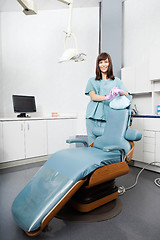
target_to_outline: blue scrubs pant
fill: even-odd
[[[88,118],[90,119],[86,119],[86,126],[88,138],[88,144],[91,144],[96,138],[96,137],[93,133],[93,129],[96,127],[104,127],[106,123],[106,121],[91,119],[93,118]]]

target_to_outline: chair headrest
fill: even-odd
[[[122,109],[129,108],[131,104],[131,99],[132,99],[131,95],[126,96],[122,95],[124,96],[118,96],[114,98],[113,99],[110,103],[109,106],[114,109]]]

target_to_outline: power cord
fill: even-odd
[[[126,188],[123,186],[118,187],[118,195],[123,195],[126,191],[131,189],[137,185],[140,174],[142,173],[145,168],[145,167],[141,169],[137,175],[135,181],[135,183],[129,187]],[[160,186],[160,178],[158,178],[154,180],[154,182],[159,188]],[[149,165],[160,164],[160,162],[152,162],[150,163],[146,164]]]
[[[159,188],[160,186],[160,178],[158,178],[154,180],[154,182]]]

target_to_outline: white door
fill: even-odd
[[[7,121],[9,122],[4,122],[2,123],[3,131],[3,158],[2,162],[6,162],[16,160],[23,159],[25,158],[24,139],[24,122],[22,121]]]
[[[44,120],[36,120],[31,121],[26,121],[25,124],[25,146],[26,158],[28,158],[40,156],[47,155],[47,146],[46,127],[46,121]]]
[[[69,144],[66,143],[66,140],[71,137],[75,137],[76,133],[76,119],[54,119],[52,120],[48,120],[47,123],[48,134],[47,132],[48,140],[48,154],[51,154],[62,149],[70,147]]]

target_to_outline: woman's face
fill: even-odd
[[[99,61],[99,66],[100,70],[102,73],[106,73],[108,69],[109,65],[109,61],[108,58],[105,60],[103,60]]]

